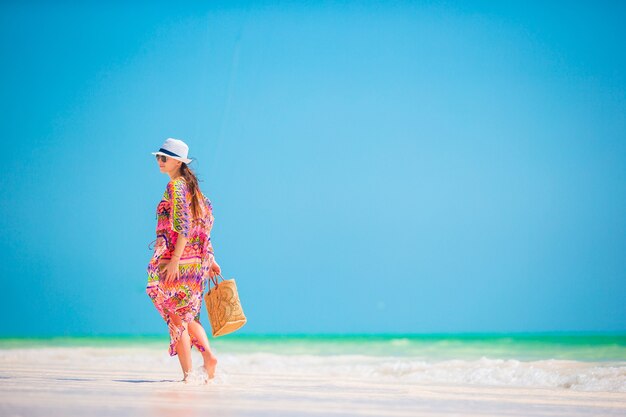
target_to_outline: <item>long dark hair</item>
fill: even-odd
[[[201,194],[197,178],[191,169],[186,163],[182,163],[180,169],[180,173],[184,178],[186,182],[190,192],[192,196],[191,205],[191,209],[193,220],[199,218],[201,213],[200,204],[200,196]]]

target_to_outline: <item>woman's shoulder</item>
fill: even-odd
[[[171,189],[175,189],[186,188],[187,184],[185,179],[183,179],[185,178],[181,176],[170,180],[167,184],[167,188]]]
[[[186,184],[186,181],[184,177],[182,176],[177,177],[172,179],[170,179],[169,183],[175,184],[178,183],[182,183]]]

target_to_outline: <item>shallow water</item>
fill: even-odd
[[[260,353],[326,355],[360,354],[371,356],[395,356],[426,360],[465,359],[478,359],[485,357],[492,359],[539,360],[546,359],[565,359],[583,361],[626,361],[626,334],[603,335],[596,334],[481,334],[371,335],[249,335],[233,334],[211,339],[213,346],[226,352],[237,353]],[[113,336],[17,338],[0,338],[0,349],[27,347],[126,347],[130,346],[161,347],[168,341],[165,335],[151,336]]]
[[[538,387],[595,392],[626,392],[626,335],[532,335],[491,335],[325,335],[231,335],[211,340],[212,348],[220,359],[220,367],[236,373],[245,372],[264,374],[308,375],[322,377],[375,379],[407,384],[448,383],[484,386]],[[138,361],[137,348],[146,349],[158,356],[166,352],[168,339],[162,336],[134,336],[130,337],[110,337],[7,339],[0,340],[0,348],[7,352],[35,348],[52,348],[40,351],[45,364],[65,350],[56,348],[77,348],[74,353],[86,348],[111,349],[119,354],[106,356],[111,362],[110,366],[120,369],[131,365],[128,360]],[[177,363],[176,359],[165,356],[164,360]]]

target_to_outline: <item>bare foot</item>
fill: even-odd
[[[208,379],[213,379],[215,374],[215,369],[217,364],[217,360],[214,356],[207,360],[206,359],[203,366],[205,369],[208,375]]]

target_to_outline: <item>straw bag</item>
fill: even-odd
[[[212,329],[212,335],[215,337],[225,335],[234,332],[245,324],[247,320],[242,309],[234,279],[224,280],[221,274],[218,275],[223,280],[219,283],[215,276],[210,278],[209,283],[209,289],[204,298]],[[215,284],[211,289],[211,282]]]

